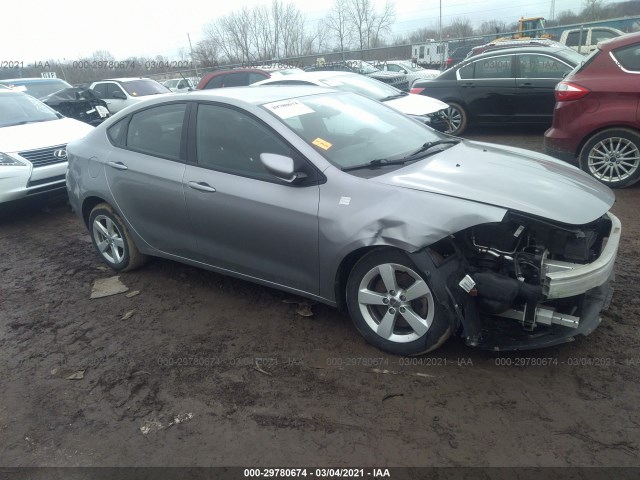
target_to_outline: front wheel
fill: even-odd
[[[580,167],[590,175],[611,188],[621,188],[630,186],[640,180],[640,134],[632,130],[626,129],[609,129],[598,133],[586,142],[580,153]]]
[[[464,107],[454,102],[448,102],[449,106],[445,111],[445,119],[448,123],[449,127],[445,132],[445,133],[456,136],[459,135],[465,131],[468,125],[468,115]]]
[[[434,297],[428,280],[421,275],[416,267],[403,252],[392,250],[374,250],[363,257],[354,267],[349,276],[347,287],[347,303],[350,315],[357,329],[369,343],[385,351],[400,355],[416,355],[437,349],[451,334],[448,321]]]

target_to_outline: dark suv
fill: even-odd
[[[598,44],[596,50],[580,65],[573,70],[555,89],[556,102],[552,127],[545,132],[545,149],[548,154],[573,163],[577,161],[582,169],[609,187],[628,187],[640,179],[640,33],[633,33]]]
[[[335,62],[316,65],[305,68],[305,71],[343,71],[356,73],[368,76],[406,92],[409,92],[409,83],[406,74],[388,71],[383,71],[378,69],[366,61],[358,60],[347,60],[343,62]]]

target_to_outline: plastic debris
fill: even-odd
[[[126,294],[125,297],[130,298],[134,297],[140,294],[141,292],[139,290],[135,290]]]
[[[65,378],[68,380],[79,380],[84,378],[84,370],[80,370],[80,371],[75,372]]]
[[[135,314],[136,310],[134,309],[126,312],[121,318],[121,320],[127,320],[129,319]]]
[[[109,278],[103,279],[99,279],[95,280],[93,287],[91,292],[90,299],[95,299],[118,294],[123,293],[129,290],[119,279],[119,276],[115,276]]]

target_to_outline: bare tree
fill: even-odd
[[[602,0],[584,0],[584,8],[582,12],[583,18],[584,16],[584,21],[589,21],[598,20],[602,18],[604,11]]]
[[[502,33],[507,32],[507,27],[506,22],[499,20],[489,20],[491,21],[486,21],[481,24],[478,30],[478,34],[489,35],[497,35]]]
[[[353,37],[352,23],[349,20],[349,14],[347,0],[336,0],[331,10],[324,21],[328,30],[337,40],[340,51],[343,52],[350,47]]]
[[[443,36],[450,38],[462,38],[469,37],[473,35],[473,28],[469,19],[465,18],[456,18],[453,22],[446,27],[443,28]]]

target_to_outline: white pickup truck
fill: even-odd
[[[610,27],[587,27],[583,28],[579,28],[566,30],[562,32],[559,42],[564,45],[573,49],[580,53],[587,54],[594,50],[599,42],[623,35],[623,31]]]

